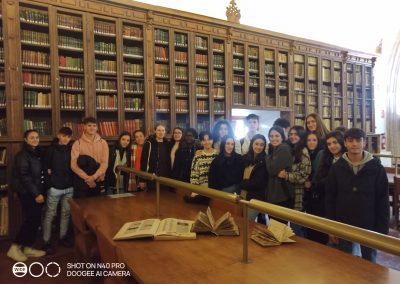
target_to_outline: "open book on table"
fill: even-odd
[[[200,233],[203,232],[211,232],[217,235],[239,235],[239,230],[233,218],[229,212],[227,212],[216,221],[212,215],[210,207],[208,207],[206,213],[200,211],[196,217],[192,230],[192,231]]]
[[[283,243],[294,243],[295,241],[289,238],[295,235],[290,227],[285,224],[270,218],[268,226],[262,225],[257,224],[253,230],[251,235],[251,239],[258,243],[262,246],[274,246],[279,245]]]
[[[190,239],[196,239],[196,233],[192,232],[191,231],[194,222],[189,220],[183,220],[172,218],[167,218],[162,220],[156,219],[148,219],[137,221],[125,223],[115,236],[114,235],[113,240],[126,240],[130,239],[152,237],[156,240],[167,240]]]

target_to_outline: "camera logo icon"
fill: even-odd
[[[25,263],[22,262],[18,262],[14,264],[12,269],[13,273],[16,277],[23,277],[27,274],[28,270],[28,269]]]

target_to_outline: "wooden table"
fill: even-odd
[[[212,235],[198,235],[196,240],[174,241],[154,241],[150,239],[143,239],[115,242],[119,261],[124,262],[139,282],[146,283],[375,283],[400,283],[400,272],[383,267],[323,245],[298,237],[294,237],[297,243],[284,245],[276,247],[264,248],[249,240],[249,250],[250,264],[241,263],[242,253],[242,237],[219,237]],[[156,212],[155,203],[155,194],[151,192],[138,193],[135,197],[112,199],[105,197],[100,197],[76,200],[84,212],[85,219],[89,227],[94,229],[99,226],[111,239],[125,222],[154,217]],[[172,217],[186,219],[194,219],[198,211],[207,209],[204,205],[185,204],[177,194],[169,192],[161,192],[161,218]],[[223,211],[214,206],[212,210],[216,218],[222,215]],[[234,217],[240,228],[241,226],[241,217]]]

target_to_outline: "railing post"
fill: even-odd
[[[248,253],[248,211],[248,207],[246,204],[242,204],[243,218],[243,241],[243,255],[242,262],[247,264],[248,262],[249,264]]]
[[[157,218],[160,218],[160,184],[158,180],[156,180],[156,214]]]

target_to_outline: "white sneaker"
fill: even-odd
[[[28,257],[41,257],[47,254],[46,253],[46,252],[42,250],[38,250],[31,247],[25,247],[23,251],[24,254]]]
[[[27,260],[27,256],[22,252],[20,246],[15,244],[12,244],[7,253],[7,256],[14,260],[15,261],[19,262],[23,262]]]

